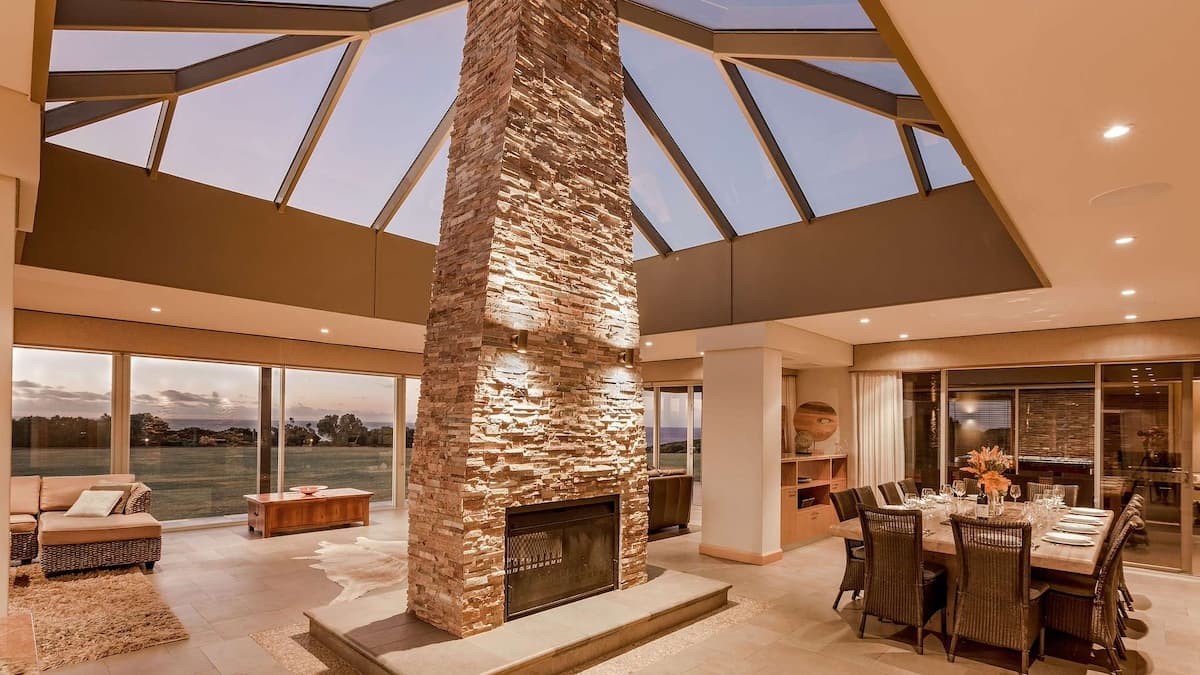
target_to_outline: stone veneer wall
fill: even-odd
[[[640,371],[618,365],[619,350],[636,346],[639,338],[615,0],[471,0],[439,246],[437,252],[410,484],[409,607],[423,620],[459,636],[481,632],[503,623],[505,510],[513,506],[615,494],[621,495],[620,587],[645,582],[647,498]],[[509,343],[521,328],[529,331],[528,353],[518,355]]]
[[[1083,461],[1093,461],[1095,444],[1094,393],[1093,389],[1022,389],[1020,395],[1018,418],[1020,455],[1027,456],[1071,458]]]

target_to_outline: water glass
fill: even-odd
[[[930,488],[923,488],[921,491],[921,497],[922,501],[928,502],[932,502],[935,495],[934,489]]]
[[[940,496],[944,499],[942,500],[948,502],[953,494],[953,488],[948,484],[944,484],[940,486]]]
[[[918,503],[918,499],[917,494],[905,492],[903,496],[903,503],[905,507],[911,508],[915,508]]]

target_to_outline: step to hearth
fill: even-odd
[[[492,631],[460,639],[424,623],[406,611],[406,590],[387,592],[307,611],[312,635],[366,675],[431,673],[436,672],[462,674],[557,673],[612,653],[636,642],[671,629],[726,605],[730,584],[676,571],[652,569],[650,581],[634,588],[602,594],[505,623]]]

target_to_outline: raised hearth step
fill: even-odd
[[[310,634],[368,675],[443,672],[460,674],[555,673],[582,664],[725,606],[730,584],[680,572],[651,568],[651,581],[630,589],[605,593],[508,622],[492,631],[460,639],[424,623],[406,612],[406,591],[400,590],[372,595],[344,603],[309,610]]]

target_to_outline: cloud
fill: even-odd
[[[110,412],[111,393],[68,389],[64,387],[48,385],[29,380],[18,380],[13,383],[13,400],[14,416],[37,415],[79,415],[96,416]]]

